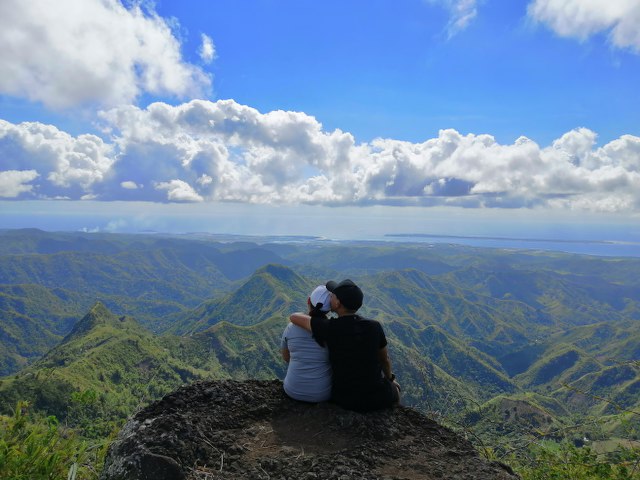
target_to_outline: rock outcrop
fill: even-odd
[[[125,426],[110,448],[102,476],[102,480],[252,479],[295,480],[334,479],[338,480],[365,479],[407,480],[426,479],[512,480],[519,478],[507,466],[482,459],[467,440],[410,408],[402,407],[364,414],[347,411],[329,403],[313,405],[294,401],[283,395],[281,381],[205,381],[182,387],[137,413]]]

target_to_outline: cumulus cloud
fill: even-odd
[[[205,34],[201,34],[202,42],[199,52],[200,57],[203,62],[208,64],[212,62],[216,55],[215,48],[213,42],[211,38]]]
[[[15,170],[10,170],[6,171],[0,171],[0,197],[9,198],[15,198],[19,196],[23,193],[31,192],[33,189],[33,185],[28,184],[39,176],[35,170],[25,170],[21,171]]]
[[[340,131],[326,132],[314,118],[299,112],[274,111],[263,114],[252,108],[228,100],[215,102],[195,101],[174,107],[159,102],[144,109],[132,107],[114,109],[103,113],[103,119],[119,136],[120,158],[113,171],[123,178],[139,163],[139,152],[153,152],[154,182],[169,183],[178,177],[206,201],[228,200],[259,203],[285,203],[447,205],[502,207],[553,206],[597,210],[625,210],[637,208],[638,197],[640,138],[626,135],[600,148],[596,147],[597,135],[584,127],[568,132],[545,149],[523,136],[510,145],[501,145],[490,135],[463,135],[453,130],[442,130],[438,137],[419,144],[379,138],[371,143],[356,145],[351,135]],[[147,190],[143,198],[153,200]]]
[[[578,127],[544,147],[523,136],[511,144],[500,144],[489,134],[463,134],[451,129],[439,131],[439,135],[420,144],[383,138],[357,145],[351,134],[337,130],[328,133],[315,118],[300,112],[275,111],[264,113],[230,100],[214,102],[196,100],[175,106],[155,102],[146,108],[128,106],[102,111],[101,120],[113,139],[109,145],[94,136],[73,137],[48,125],[0,123],[0,158],[9,159],[7,170],[32,172],[27,176],[5,180],[5,192],[34,197],[38,196],[164,202],[213,202],[230,201],[261,204],[400,205],[486,207],[546,207],[600,211],[637,211],[640,207],[640,137],[624,135],[599,148],[595,131]]]
[[[28,190],[38,196],[53,198],[63,196],[77,197],[90,192],[93,185],[104,180],[114,161],[112,154],[112,145],[106,144],[100,137],[93,135],[81,135],[74,137],[52,126],[34,122],[27,122],[16,125],[0,119],[0,155],[3,167],[9,170],[22,171],[26,170],[36,172],[41,178],[37,187]]]
[[[131,181],[137,184],[153,183],[167,185],[177,179],[187,183],[203,198],[212,201],[285,202],[290,200],[285,188],[304,185],[310,172],[317,175],[336,169],[348,169],[350,152],[355,143],[352,135],[337,130],[330,133],[324,132],[321,125],[312,117],[300,112],[273,111],[263,114],[254,109],[229,100],[213,102],[195,100],[176,107],[157,102],[144,109],[130,106],[110,110],[101,114],[107,128],[116,135],[120,155],[110,175],[118,182]],[[167,200],[158,195],[172,190],[155,188],[137,191],[135,199],[157,201]],[[121,195],[106,184],[102,192],[105,197]]]
[[[172,180],[169,182],[161,182],[157,184],[155,188],[158,190],[166,190],[169,201],[182,202],[200,202],[204,200],[189,184],[181,180]]]
[[[145,13],[137,3],[130,9],[125,8],[119,0],[59,0],[53,5],[46,0],[3,0],[0,4],[0,93],[29,99],[53,108],[67,108],[85,104],[117,105],[132,102],[142,93],[175,95],[181,97],[200,94],[210,88],[211,78],[199,68],[184,61],[181,55],[179,43],[166,21],[153,12]]]
[[[595,34],[603,32],[608,33],[611,43],[617,47],[628,48],[640,53],[640,30],[638,26],[640,22],[640,3],[634,0],[535,0],[529,4],[528,13],[533,19],[545,24],[559,35],[566,37],[574,37],[583,40]]]

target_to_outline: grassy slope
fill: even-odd
[[[112,420],[126,417],[139,405],[170,391],[180,384],[202,377],[203,373],[173,357],[167,349],[160,344],[154,335],[144,329],[131,318],[115,315],[98,302],[75,326],[71,333],[57,346],[41,359],[14,376],[5,378],[0,386],[0,408],[6,412],[20,399],[30,400],[35,406],[61,418],[66,418],[72,392],[91,390],[97,394],[97,410],[103,418]]]

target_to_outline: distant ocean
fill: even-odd
[[[445,243],[465,245],[477,247],[555,251],[578,254],[605,256],[615,256],[640,257],[640,241],[616,241],[582,240],[537,239],[523,238],[464,236],[420,234],[404,233],[400,234],[386,234],[385,239],[393,241],[436,243]]]
[[[251,206],[237,205],[225,205],[212,212],[208,210],[193,212],[178,204],[158,205],[145,203],[77,202],[8,202],[0,200],[0,229],[39,228],[48,231],[73,231],[122,233],[159,232],[177,234],[188,232],[207,232],[218,235],[262,238],[274,237],[278,241],[307,241],[311,238],[340,241],[361,241],[412,242],[467,245],[477,247],[538,250],[604,256],[640,257],[640,221],[636,219],[611,217],[579,217],[580,221],[566,222],[554,217],[547,220],[541,213],[532,213],[531,221],[518,216],[485,218],[466,211],[431,213],[426,218],[421,211],[410,210],[368,211],[352,209],[340,216],[332,210],[328,213],[324,210],[271,208],[258,215]]]

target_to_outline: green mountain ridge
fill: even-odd
[[[449,378],[455,379],[465,384],[467,394],[461,399],[461,403],[467,404],[477,400],[488,400],[491,396],[499,393],[512,392],[517,389],[497,363],[490,357],[480,351],[466,345],[462,342],[453,338],[438,326],[431,325],[418,329],[404,325],[400,322],[385,322],[385,327],[392,346],[393,353],[397,350],[405,355],[411,355],[417,358],[422,372],[429,369],[434,365]],[[411,377],[422,389],[420,383],[424,383],[424,378],[420,378],[414,373],[410,373]],[[406,360],[400,359],[400,355],[393,355],[394,363],[402,363]],[[406,376],[406,372],[396,368],[402,375]],[[420,396],[412,401],[418,403]]]
[[[357,244],[221,242],[159,236],[65,234],[0,231],[0,245],[0,354],[0,408],[7,413],[19,399],[30,399],[35,408],[71,423],[97,417],[95,429],[103,433],[139,406],[185,383],[202,378],[283,378],[286,366],[279,356],[280,337],[291,311],[304,310],[310,289],[328,279],[354,278],[366,291],[362,314],[380,320],[387,332],[394,369],[403,386],[403,401],[438,416],[447,415],[475,426],[483,434],[506,437],[544,429],[563,431],[587,418],[599,418],[607,425],[586,434],[604,437],[623,430],[625,412],[640,410],[640,380],[638,376],[640,349],[639,261],[557,254],[479,249],[451,246]]]
[[[94,393],[96,400],[93,406],[97,417],[106,422],[124,419],[138,406],[174,389],[178,384],[204,377],[200,372],[174,358],[157,340],[154,335],[143,328],[133,318],[114,315],[102,303],[97,303],[76,325],[70,334],[65,337],[61,343],[50,351],[42,358],[12,377],[5,377],[0,386],[0,406],[5,412],[14,407],[18,400],[29,399],[35,407],[63,419],[67,418],[72,394],[89,391]]]
[[[0,376],[16,371],[43,355],[50,349],[57,344],[90,305],[74,292],[57,288],[48,289],[39,285],[15,284],[13,285],[0,285],[0,311],[2,315],[0,325]]]
[[[453,272],[447,275],[448,279],[475,291],[496,298],[508,298],[520,301],[547,314],[547,319],[554,319],[558,326],[565,328],[572,326],[596,323],[604,319],[613,320],[622,320],[631,316],[638,318],[640,311],[630,300],[640,298],[640,288],[633,285],[625,285],[607,281],[592,275],[579,275],[560,272],[538,271],[523,275],[521,271],[510,267],[505,270],[486,272],[477,268],[470,268]]]
[[[533,364],[529,368],[525,373],[515,376],[513,379],[525,388],[534,389],[545,389],[549,390],[553,384],[560,385],[558,384],[569,383],[592,371],[601,369],[602,365],[574,346],[566,344],[557,344],[540,359]]]
[[[247,326],[256,324],[275,316],[286,317],[294,310],[305,310],[305,302],[312,284],[298,275],[292,270],[283,266],[269,264],[259,269],[244,283],[236,290],[227,296],[219,300],[206,301],[195,309],[180,318],[176,318],[173,325],[168,329],[169,332],[180,334],[197,332],[224,321],[241,326]]]
[[[624,410],[635,410],[640,411],[640,367],[627,364],[621,364],[602,368],[601,370],[589,372],[574,381],[566,383],[568,388],[556,392],[555,396],[569,404],[581,409],[588,409],[593,415],[609,415],[620,413]]]
[[[491,297],[479,294],[442,281],[439,277],[430,277],[423,273],[413,270],[403,270],[374,275],[366,280],[367,289],[375,293],[367,307],[382,318],[400,318],[407,323],[418,325],[431,324],[438,325],[452,335],[464,340],[478,349],[490,354],[507,349],[513,349],[526,343],[528,338],[532,333],[545,330],[540,325],[540,313],[522,302],[507,300],[497,300]]]

